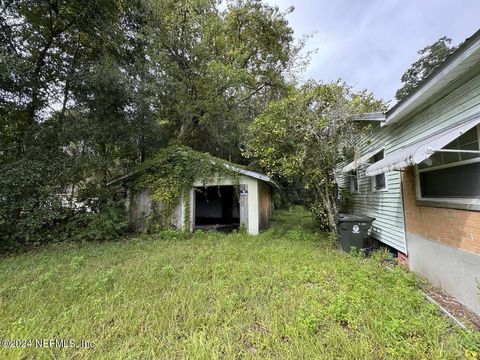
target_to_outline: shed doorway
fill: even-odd
[[[222,186],[198,187],[195,188],[195,194],[194,229],[210,230],[210,229],[229,232],[240,227],[240,210],[238,190],[234,185]]]

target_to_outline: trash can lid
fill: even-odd
[[[337,223],[342,222],[358,222],[369,221],[373,221],[376,219],[375,218],[365,215],[344,214],[343,214],[341,213],[337,215]]]

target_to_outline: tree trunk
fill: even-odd
[[[329,228],[333,231],[337,230],[335,219],[336,211],[336,207],[332,203],[328,187],[328,184],[325,183],[317,187],[317,189],[320,195],[327,214]]]
[[[331,204],[331,208],[333,213],[334,218],[338,211],[337,204],[337,200],[335,194],[337,192],[333,191],[330,191],[333,189],[330,189],[329,185],[330,183],[330,177],[329,179],[329,183],[327,184],[326,185],[327,197],[328,195]]]

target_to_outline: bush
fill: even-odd
[[[318,226],[325,230],[329,230],[328,212],[325,206],[322,202],[318,201],[308,201],[305,206],[310,213],[311,213],[314,220]]]
[[[61,198],[56,195],[57,190],[53,181],[54,177],[51,174],[56,172],[59,165],[53,161],[46,161],[42,159],[29,159],[2,166],[2,176],[0,176],[0,246],[9,248],[32,243],[45,242],[47,230],[56,226],[70,216],[70,211],[62,206]]]
[[[125,234],[128,225],[127,216],[124,205],[120,202],[110,202],[98,212],[83,212],[75,214],[59,231],[59,239],[82,242],[87,241],[105,241],[117,239]]]
[[[37,155],[32,155],[23,159],[6,164],[1,164],[0,189],[0,252],[15,251],[44,243],[71,240],[76,241],[109,240],[123,235],[126,228],[126,214],[122,203],[116,203],[111,200],[119,197],[104,185],[102,181],[93,177],[88,182],[84,182],[79,186],[79,177],[86,164],[77,164],[65,154],[51,153],[42,153]],[[70,204],[65,193],[71,184],[77,184],[74,204]]]

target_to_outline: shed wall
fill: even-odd
[[[150,190],[145,188],[137,192],[130,192],[127,198],[126,206],[128,210],[129,226],[133,231],[141,231],[145,230],[146,225],[153,213],[153,203],[151,197]],[[183,197],[179,197],[179,203],[172,213],[169,220],[171,226],[178,229],[182,228],[184,208],[183,203]]]
[[[224,177],[213,179],[208,182],[196,182],[193,187],[206,186],[239,185],[245,190],[245,195],[241,195],[240,204],[245,206],[244,210],[241,209],[241,224],[245,225],[248,233],[253,235],[258,234],[261,229],[268,226],[272,208],[271,193],[270,186],[262,181],[246,176],[239,176],[238,180]],[[149,189],[143,189],[140,191],[129,194],[126,205],[128,209],[129,219],[130,225],[134,231],[143,231],[147,222],[153,211],[153,205]],[[170,221],[171,225],[179,230],[184,228],[185,211],[187,211],[187,204],[183,201],[183,197],[179,197],[179,204],[173,212]],[[190,230],[194,230],[195,213],[194,188],[187,194],[190,199]]]
[[[243,185],[247,192],[247,200],[245,201],[247,204],[247,232],[254,235],[259,233],[259,214],[258,187],[258,183],[262,181],[246,176],[239,176],[238,180],[226,177],[216,178],[206,182],[196,182],[193,186],[210,186],[233,185]],[[192,216],[191,221],[195,218]],[[239,200],[242,204],[242,199]],[[241,212],[241,216],[242,218],[242,210]],[[241,223],[243,223],[241,217]]]
[[[259,193],[259,229],[261,230],[266,228],[270,226],[270,222],[273,205],[272,202],[272,192],[271,186],[263,182],[259,181],[258,183]]]

